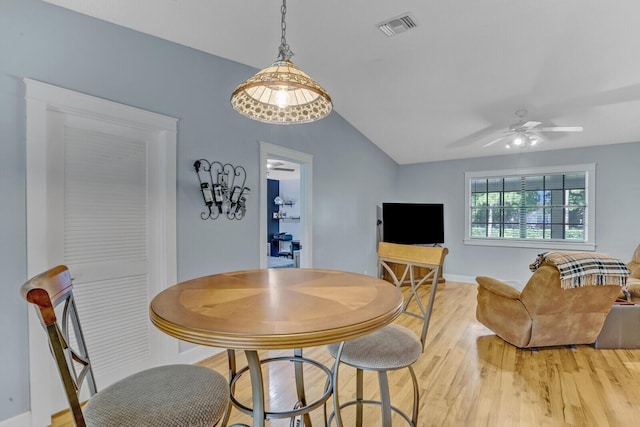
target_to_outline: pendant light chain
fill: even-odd
[[[282,61],[289,60],[294,54],[290,49],[290,48],[286,41],[286,24],[285,17],[287,9],[286,4],[286,0],[283,0],[283,3],[281,7],[281,43],[279,48],[279,52],[278,59]]]

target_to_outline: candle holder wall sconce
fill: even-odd
[[[202,220],[211,219],[216,219],[223,215],[230,219],[240,220],[246,215],[246,202],[250,192],[249,188],[245,187],[246,179],[246,170],[241,166],[233,166],[231,163],[223,164],[217,161],[210,162],[205,159],[200,159],[193,164],[200,184],[200,188],[207,210],[201,213]]]

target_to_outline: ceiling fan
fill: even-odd
[[[566,126],[538,127],[543,123],[536,121],[523,121],[527,114],[527,110],[519,110],[514,113],[519,118],[519,122],[511,125],[504,135],[484,145],[483,148],[488,147],[498,142],[507,139],[506,147],[529,145],[534,146],[545,139],[541,133],[550,132],[580,132],[584,128],[580,126]]]
[[[270,160],[267,160],[267,169],[277,171],[292,172],[296,170],[292,168],[283,167],[285,164],[282,162]]]

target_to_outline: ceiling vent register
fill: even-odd
[[[417,23],[415,19],[411,13],[405,13],[405,14],[395,17],[378,24],[377,26],[379,30],[383,32],[386,36],[391,37],[409,30],[416,27]]]

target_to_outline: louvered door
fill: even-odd
[[[90,120],[66,120],[64,144],[64,263],[69,266],[74,278],[74,292],[98,383],[103,386],[149,365],[151,359],[147,310],[149,299],[146,162],[147,144],[142,136],[137,136],[133,130],[124,128],[102,129]]]
[[[33,276],[58,264],[65,263],[71,268],[79,313],[100,389],[131,373],[160,364],[180,361],[179,344],[151,326],[148,316],[149,298],[176,282],[176,220],[175,216],[176,148],[177,119],[35,81],[25,78],[27,125],[27,240],[28,276]],[[67,408],[67,404],[39,320],[31,310],[29,320],[31,427],[49,425],[51,414]]]

